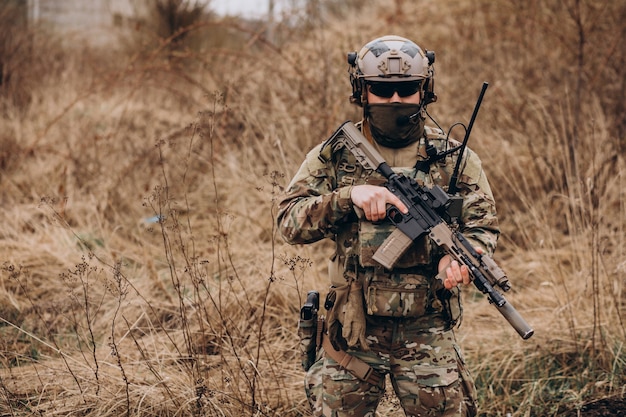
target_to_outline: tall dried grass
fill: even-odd
[[[233,20],[199,22],[189,29],[194,45],[173,54],[166,41],[129,54],[122,51],[60,50],[53,34],[36,37],[39,55],[14,45],[15,70],[26,83],[0,85],[2,112],[0,133],[0,196],[4,213],[0,229],[0,414],[9,416],[34,414],[96,416],[245,415],[308,415],[297,351],[296,316],[306,290],[326,288],[325,261],[330,249],[328,241],[300,248],[284,245],[275,228],[276,200],[306,152],[343,121],[360,117],[349,104],[345,53],[384,33],[400,33],[437,52],[437,90],[440,100],[429,109],[443,127],[467,121],[482,81],[491,83],[469,144],[480,153],[496,194],[503,232],[496,259],[508,272],[515,289],[506,296],[536,329],[529,341],[521,341],[480,294],[467,289],[465,316],[459,335],[477,382],[483,414],[498,416],[560,415],[593,399],[625,395],[624,256],[623,64],[624,6],[616,3],[536,1],[487,1],[364,3],[355,9],[336,6],[331,14],[309,12],[305,31],[284,22],[275,29],[275,44],[263,39],[264,28]],[[380,415],[398,415],[397,405],[391,399],[381,406]],[[226,36],[229,46],[214,41]],[[210,39],[204,48],[196,40]]]

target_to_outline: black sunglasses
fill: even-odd
[[[415,81],[393,82],[369,82],[369,91],[376,96],[384,98],[391,98],[396,91],[400,97],[407,97],[416,94],[421,89],[421,80]]]

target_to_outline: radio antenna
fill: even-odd
[[[468,142],[471,131],[479,109],[484,95],[488,87],[488,83],[484,82],[481,89],[477,102],[474,108],[473,113],[470,119],[469,124],[466,130],[464,139],[460,147],[460,151],[449,185],[448,190],[448,194],[455,194],[458,190],[457,184],[460,167],[463,155]]]

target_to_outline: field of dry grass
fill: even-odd
[[[325,292],[328,241],[298,248],[284,244],[275,231],[276,200],[308,149],[327,137],[341,122],[360,117],[347,100],[350,89],[344,55],[372,38],[389,33],[401,34],[436,52],[436,89],[440,99],[428,109],[444,130],[456,122],[467,123],[483,80],[490,83],[469,144],[480,153],[495,192],[503,232],[495,259],[508,273],[514,288],[506,297],[535,328],[534,337],[523,342],[479,292],[466,288],[465,317],[458,334],[479,388],[481,412],[488,416],[587,416],[593,401],[613,399],[612,415],[626,395],[626,291],[625,120],[624,116],[626,7],[623,2],[574,0],[371,1],[332,6],[329,13],[308,12],[296,19],[300,26],[277,25],[272,42],[265,39],[263,27],[231,19],[200,21],[187,30],[186,42],[127,34],[118,47],[105,50],[59,48],[59,39],[41,29],[4,31],[0,101],[0,373],[0,415],[127,416],[308,416],[298,355],[296,328],[299,305],[310,288]],[[401,415],[391,397],[379,410],[381,416]]]

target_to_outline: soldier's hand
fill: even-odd
[[[387,204],[391,204],[398,208],[403,214],[407,214],[408,210],[401,200],[386,188],[381,186],[367,185],[357,185],[352,188],[351,195],[351,199],[354,205],[362,209],[367,220],[374,222],[384,219],[386,216],[386,208]]]
[[[460,265],[457,260],[452,260],[451,255],[445,255],[440,259],[438,267],[439,276],[445,277],[443,282],[446,289],[450,289],[461,284],[468,285],[470,282],[470,277],[468,268],[464,265]],[[482,248],[476,246],[475,249],[479,254],[483,252]]]

